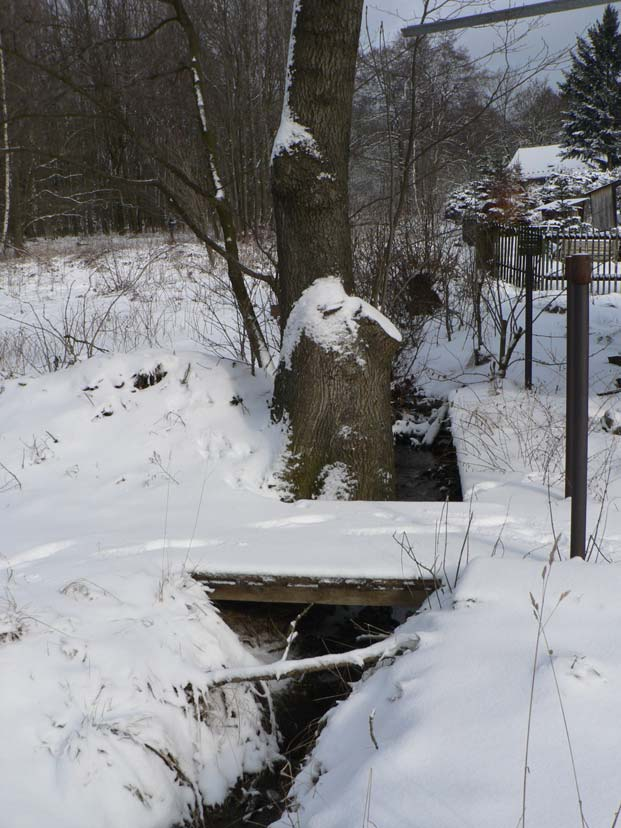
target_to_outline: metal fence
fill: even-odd
[[[610,231],[582,230],[573,231],[566,229],[495,225],[490,228],[490,240],[493,272],[495,276],[518,287],[524,287],[527,256],[531,254],[534,271],[534,290],[562,290],[565,286],[564,263],[566,256],[578,253],[589,253],[593,261],[591,292],[595,294],[605,294],[621,291],[621,235],[618,228]]]

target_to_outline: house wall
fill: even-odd
[[[602,188],[590,194],[592,220],[592,224],[598,229],[605,230],[617,226],[615,186],[612,185]]]

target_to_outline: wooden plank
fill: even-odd
[[[442,583],[438,580],[415,578],[392,579],[348,578],[256,575],[248,573],[230,574],[193,573],[195,579],[205,584],[212,590],[211,597],[218,601],[245,601],[267,603],[322,604],[345,605],[418,607]]]

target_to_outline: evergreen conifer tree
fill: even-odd
[[[572,64],[559,88],[567,100],[568,108],[564,113],[562,144],[565,156],[577,158],[596,163],[608,169],[621,164],[621,38],[618,12],[609,4],[605,9],[602,19],[589,29],[586,38],[578,38],[576,47],[572,54]]]

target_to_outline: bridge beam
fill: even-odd
[[[418,607],[433,591],[441,586],[440,580],[420,578],[387,579],[377,578],[344,578],[315,576],[263,575],[248,573],[219,573],[197,572],[193,577],[207,586],[211,591],[210,597],[217,601],[241,601],[246,602],[341,605]]]

